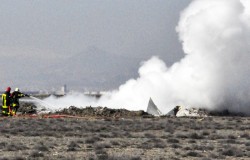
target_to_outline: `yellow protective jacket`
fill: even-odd
[[[12,94],[11,99],[12,97],[12,106],[14,107],[19,106],[19,99],[25,96],[26,95],[18,91],[14,91]]]
[[[6,92],[2,94],[2,108],[8,108],[10,106],[11,102],[11,97],[10,92],[7,92],[6,90]]]

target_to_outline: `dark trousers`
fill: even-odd
[[[9,110],[9,108],[2,108],[2,115],[7,116],[9,116],[10,115]]]

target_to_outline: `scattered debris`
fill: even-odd
[[[19,107],[18,112],[21,112],[23,114],[36,114],[37,112],[37,106],[32,103],[20,102],[20,109]]]
[[[131,111],[124,109],[112,109],[105,107],[93,107],[79,108],[72,106],[68,107],[70,108],[65,108],[61,110],[56,112],[56,114],[65,114],[69,115],[86,116],[104,117],[112,117],[116,118],[123,117],[141,117],[146,116],[146,118],[149,114],[148,113],[141,110],[139,111]]]
[[[54,112],[52,112],[44,107],[36,106],[34,103],[25,101],[20,102],[20,107],[18,111],[18,114],[33,115],[33,114],[38,115],[49,115],[56,114],[72,116],[85,117],[97,117],[118,118],[130,118],[135,117],[152,118],[155,116],[166,116],[187,117],[197,117],[218,116],[246,116],[245,114],[241,113],[237,113],[231,112],[227,110],[215,111],[209,111],[204,109],[190,108],[186,108],[182,106],[177,106],[175,107],[170,111],[166,114],[163,114],[154,103],[152,99],[150,97],[146,113],[142,110],[138,111],[131,111],[124,109],[113,109],[105,107],[91,107],[91,106],[84,108],[78,108],[74,106],[70,106],[69,108],[65,108],[61,110]]]
[[[172,115],[173,115],[177,117],[204,117],[208,116],[208,112],[205,112],[207,111],[201,109],[191,108],[189,109],[181,106],[177,106],[169,112],[166,114],[171,116]]]

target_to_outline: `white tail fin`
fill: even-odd
[[[154,103],[152,99],[150,98],[147,109],[147,113],[151,114],[155,116],[159,116],[163,114],[162,113],[157,107]]]

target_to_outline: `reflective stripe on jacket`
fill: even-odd
[[[10,98],[10,93],[8,92],[4,92],[6,93],[2,94],[2,108],[8,108],[9,105],[10,107],[11,96]]]

